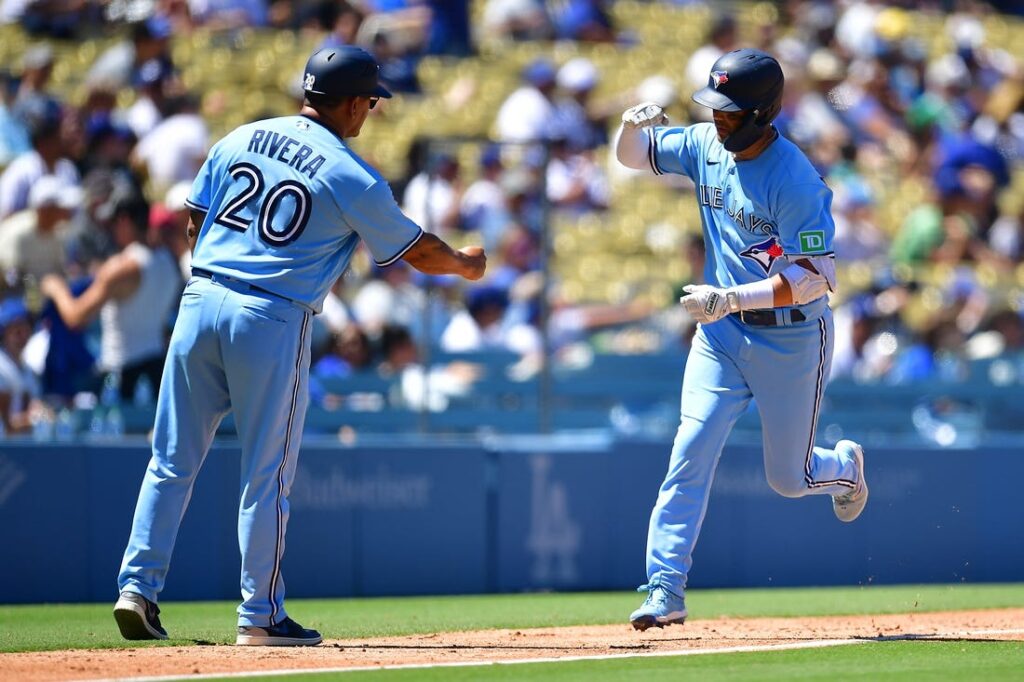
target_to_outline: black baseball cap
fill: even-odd
[[[372,55],[360,48],[352,46],[340,46],[321,49],[311,55],[306,65],[303,81],[303,92],[334,97],[351,96],[359,96],[391,98],[392,94],[380,84],[378,79],[380,67]]]

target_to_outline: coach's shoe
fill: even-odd
[[[687,614],[684,598],[670,591],[658,582],[638,587],[638,592],[648,592],[648,596],[640,608],[633,612],[630,618],[631,623],[636,630],[643,631],[651,627],[663,628],[667,624],[684,624]]]
[[[857,443],[843,439],[836,444],[836,449],[843,447],[849,448],[854,457],[858,474],[858,480],[854,489],[847,494],[832,496],[834,512],[839,519],[844,522],[852,522],[860,515],[866,504],[868,497],[868,487],[866,482],[864,456],[862,447]]]
[[[304,628],[290,618],[270,627],[248,626],[238,626],[236,645],[253,646],[312,646],[320,644],[322,640],[321,634],[314,630]]]
[[[168,639],[167,633],[161,625],[159,618],[160,611],[157,605],[138,594],[127,591],[122,591],[114,607],[113,614],[122,636],[128,640],[163,640]]]

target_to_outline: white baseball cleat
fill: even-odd
[[[857,484],[851,492],[841,495],[832,496],[834,512],[839,520],[846,522],[852,522],[860,515],[866,504],[869,492],[866,481],[863,449],[859,444],[848,440],[842,440],[837,443],[836,448],[845,447],[851,451],[854,457],[858,474]]]

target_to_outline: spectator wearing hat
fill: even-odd
[[[38,404],[40,388],[37,378],[23,361],[22,356],[32,332],[31,317],[22,299],[11,298],[0,303],[0,417],[5,433],[23,433],[31,430],[31,413],[42,406]]]
[[[498,139],[507,142],[522,143],[542,141],[547,133],[554,115],[554,106],[553,97],[556,85],[556,72],[554,67],[548,60],[540,59],[530,64],[522,74],[523,84],[507,97],[499,109],[495,126]]]
[[[552,205],[559,209],[578,213],[589,211],[607,209],[609,200],[609,184],[603,170],[588,153],[573,153],[568,136],[560,131],[553,131],[548,140],[549,162],[546,168],[546,180],[547,196]]]
[[[538,271],[541,245],[539,235],[516,223],[511,223],[501,237],[500,243],[497,249],[500,265],[492,271],[488,279],[489,284],[508,291],[513,289],[517,280],[525,274]]]
[[[501,148],[497,145],[488,145],[482,151],[480,157],[480,176],[470,184],[463,195],[460,209],[463,227],[468,231],[479,232],[484,240],[485,248],[492,250],[497,247],[502,235],[512,222],[506,196],[500,184],[504,169],[501,157]]]
[[[177,265],[165,251],[150,249],[145,242],[150,208],[136,197],[129,197],[114,206],[111,233],[120,251],[97,269],[92,284],[77,297],[73,296],[64,278],[52,274],[42,279],[40,289],[53,303],[65,324],[73,330],[81,329],[99,316],[101,327],[101,350],[99,362],[101,370],[121,375],[121,398],[128,399],[134,395],[135,385],[141,376],[146,375],[154,388],[159,385],[166,345],[166,333],[172,310],[178,301],[181,289],[181,280]]]
[[[463,193],[460,164],[452,154],[445,152],[437,155],[428,162],[428,168],[413,177],[405,189],[402,207],[403,212],[411,219],[427,231],[442,235],[461,228],[460,206]]]
[[[129,163],[130,157],[136,138],[131,129],[116,120],[108,113],[95,114],[85,123],[84,134],[85,149],[82,164],[85,169],[106,168],[123,175],[127,182],[135,182]]]
[[[546,211],[545,198],[540,188],[538,172],[524,164],[508,168],[501,176],[501,186],[507,198],[507,206],[514,222],[538,236],[544,228]]]
[[[849,133],[843,120],[830,98],[831,93],[845,78],[845,67],[841,59],[832,51],[825,48],[819,48],[811,53],[806,64],[806,82],[808,87],[799,95],[788,130],[788,136],[805,148],[810,148],[816,145],[842,145],[849,137]]]
[[[129,197],[140,196],[140,192],[133,180],[106,168],[97,168],[90,171],[82,180],[83,197],[82,210],[77,211],[71,219],[67,242],[68,274],[72,279],[78,276],[91,275],[101,265],[119,250],[113,239],[112,226],[115,206],[122,203]]]
[[[28,207],[29,193],[33,185],[45,175],[54,175],[70,186],[78,186],[79,174],[73,162],[63,156],[61,129],[61,110],[56,101],[37,96],[17,103],[17,113],[26,121],[32,148],[12,161],[0,177],[0,219]]]
[[[67,224],[72,215],[81,205],[83,195],[79,187],[66,185],[63,180],[54,176],[43,176],[33,186],[30,193],[28,209],[14,214],[0,222],[0,268],[8,272],[14,271],[20,276],[30,276],[37,279],[49,274],[62,272],[66,258],[64,242],[67,231]]]
[[[566,135],[570,147],[575,151],[590,150],[607,143],[607,133],[606,116],[597,110],[592,101],[592,94],[599,82],[599,73],[591,61],[582,57],[577,57],[565,63],[557,72],[556,83],[562,95],[556,100],[553,126]]]
[[[447,352],[469,352],[504,348],[502,320],[509,305],[508,292],[504,289],[490,284],[467,289],[465,296],[465,309],[455,314],[442,334],[440,342],[441,348]]]
[[[199,113],[199,101],[194,95],[187,93],[176,97],[167,104],[167,117],[140,140],[133,151],[132,163],[149,182],[150,191],[156,196],[162,196],[174,185],[180,182],[193,182],[209,150],[209,131],[205,121]]]
[[[133,24],[130,28],[131,37],[110,47],[95,61],[86,78],[88,84],[103,83],[116,90],[129,87],[138,76],[142,66],[151,60],[158,59],[169,65],[173,64],[169,49],[169,41],[172,31],[172,26],[168,19],[160,15],[154,15],[147,19]]]
[[[142,64],[135,75],[134,84],[137,95],[136,100],[125,114],[125,121],[139,140],[153,130],[165,117],[168,102],[167,91],[173,81],[174,72],[168,62],[158,57]]]
[[[44,42],[28,48],[22,57],[21,62],[22,71],[17,96],[17,100],[40,96],[48,97],[47,88],[52,75],[54,60],[54,55],[52,47]]]

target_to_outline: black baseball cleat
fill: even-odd
[[[114,607],[113,614],[123,638],[130,640],[164,640],[169,639],[167,633],[162,626],[159,619],[159,609],[157,605],[140,595],[129,591],[122,591]]]
[[[312,646],[320,644],[322,640],[321,634],[315,630],[304,628],[290,618],[270,627],[250,626],[239,626],[235,645],[250,646]]]

